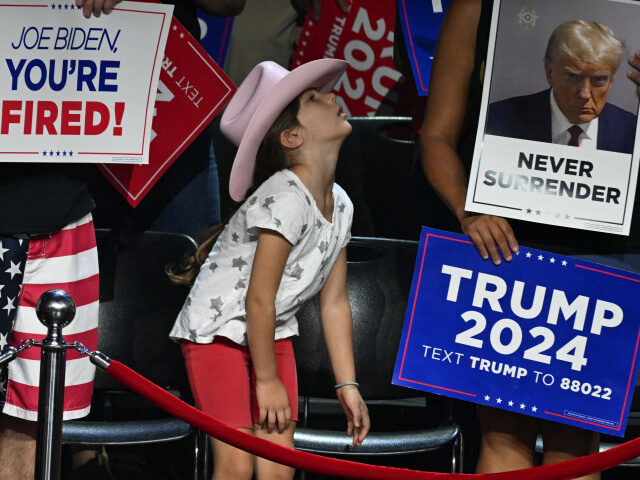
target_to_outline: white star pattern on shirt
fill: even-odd
[[[5,270],[5,272],[11,274],[11,279],[13,279],[14,275],[18,274],[18,275],[22,273],[19,267],[20,266],[20,262],[17,263],[19,264],[14,264],[13,261],[9,261],[11,265],[9,269]]]
[[[0,241],[0,260],[4,260],[4,253],[8,251],[10,249],[3,248],[2,241]]]
[[[15,301],[15,297],[13,298],[7,297],[7,303],[4,308],[2,309],[7,310],[7,315],[9,315],[11,311],[11,310],[16,308],[13,303]]]

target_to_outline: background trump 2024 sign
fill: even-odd
[[[511,262],[503,262],[499,267],[482,260],[474,246],[466,236],[423,227],[402,336],[393,377],[394,384],[418,389],[623,437],[638,367],[638,344],[640,337],[640,310],[637,300],[640,294],[640,275],[597,264],[522,246]]]
[[[43,1],[14,0],[0,6],[0,161],[147,163],[155,97],[165,44],[174,6],[124,1],[109,15],[85,19],[73,0]]]

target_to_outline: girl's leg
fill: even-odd
[[[597,452],[599,448],[599,435],[598,433],[558,423],[547,421],[542,421],[540,426],[544,447],[543,464],[548,464],[555,463],[586,455]],[[600,480],[600,473],[581,477],[578,480]]]
[[[294,478],[295,469],[259,457],[255,457],[255,470],[257,480],[290,480]],[[292,422],[289,428],[281,434],[276,431],[270,433],[265,429],[258,426],[254,426],[254,433],[257,437],[262,438],[287,447],[293,448],[293,435],[296,422]]]
[[[489,407],[478,407],[482,435],[480,453],[475,473],[494,473],[528,468],[533,466],[535,442],[537,434],[537,422],[535,418]]]
[[[240,346],[224,338],[216,337],[211,344],[198,344],[184,341],[181,345],[192,394],[199,409],[229,425],[252,434],[250,375],[250,355],[247,347]],[[214,480],[248,480],[252,479],[254,459],[252,455],[216,439],[211,439],[214,455]]]
[[[213,459],[214,469],[213,480],[251,480],[254,468],[253,461],[253,455],[223,442],[210,436],[213,452]],[[240,428],[239,430],[249,433],[254,433],[251,429]]]

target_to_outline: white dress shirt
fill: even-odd
[[[553,88],[550,92],[552,143],[559,144],[568,145],[571,135],[567,130],[574,124],[569,121],[561,111],[557,103],[553,94]],[[583,131],[580,135],[578,141],[580,147],[592,149],[597,149],[598,116],[589,122],[577,124]]]

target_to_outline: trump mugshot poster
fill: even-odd
[[[640,31],[637,27],[640,3],[626,0],[494,0],[480,117],[466,201],[466,210],[541,223],[625,235],[629,234],[637,180],[639,151],[637,129],[638,101],[637,86],[627,77],[628,59],[640,46]]]
[[[640,334],[640,275],[588,261],[522,246],[513,259],[498,266],[482,259],[467,236],[423,227],[404,324],[393,377],[394,384],[452,397],[617,436],[623,436],[637,375]]]
[[[151,128],[158,80],[173,9],[171,5],[122,1],[111,13],[86,19],[73,0],[43,1],[13,0],[0,5],[0,161],[32,162],[148,163]]]

